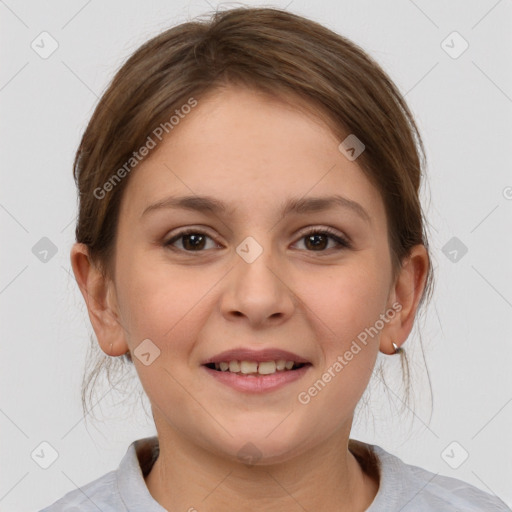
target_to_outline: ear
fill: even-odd
[[[125,330],[121,324],[115,292],[114,284],[109,280],[95,267],[90,258],[88,248],[85,244],[75,243],[72,248],[70,258],[73,271],[78,285],[86,303],[90,320],[101,348],[107,354],[113,356],[123,355],[129,350],[125,338]]]
[[[400,270],[390,291],[388,302],[388,310],[392,309],[398,313],[389,321],[381,332],[380,351],[386,354],[395,354],[393,342],[399,347],[405,342],[413,327],[418,305],[425,287],[430,263],[425,245],[420,244],[413,247],[403,262]]]

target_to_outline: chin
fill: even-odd
[[[279,433],[277,430],[266,437],[261,433],[269,431],[267,422],[260,431],[259,435],[255,433],[254,428],[246,433],[240,433],[233,437],[229,437],[228,445],[219,446],[217,440],[216,452],[223,455],[228,459],[249,466],[262,466],[282,463],[294,458],[304,452],[311,447],[311,437],[305,439],[303,433],[299,438],[292,436],[284,428]]]

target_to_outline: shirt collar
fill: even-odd
[[[119,466],[117,474],[117,484],[121,499],[129,512],[168,512],[151,496],[143,476],[148,474],[159,454],[159,444],[157,435],[137,440],[131,443]],[[365,443],[361,441],[349,439],[349,449],[366,471],[377,471],[379,478],[379,488],[376,496],[366,512],[379,512],[383,506],[390,507],[399,503],[399,498],[404,491],[404,482],[396,476],[401,472],[401,461],[378,446]]]
[[[158,455],[158,436],[153,436],[137,440],[131,443],[125,455],[121,461],[117,474],[117,484],[120,496],[128,512],[167,512],[151,495],[144,480],[143,467],[147,475]]]

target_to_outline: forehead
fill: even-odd
[[[379,193],[370,182],[356,161],[349,161],[338,149],[340,141],[331,128],[303,102],[293,103],[294,97],[285,102],[255,90],[243,88],[229,88],[215,91],[200,99],[193,111],[185,116],[180,122],[134,170],[123,198],[124,214],[133,213],[140,216],[149,203],[163,199],[168,194],[213,196],[235,208],[241,214],[246,206],[251,211],[281,207],[285,199],[338,193],[365,205],[372,217],[383,214],[383,204]]]

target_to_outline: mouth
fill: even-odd
[[[221,384],[246,393],[257,393],[275,391],[304,377],[312,365],[310,361],[296,354],[278,349],[255,350],[241,348],[224,352],[202,362],[201,366],[205,369],[208,374]]]
[[[237,374],[241,376],[246,375],[251,375],[255,376],[262,375],[271,375],[277,373],[288,372],[297,370],[305,366],[311,366],[311,363],[304,363],[281,359],[278,360],[262,361],[236,360],[207,363],[208,364],[203,365],[212,370]]]

